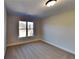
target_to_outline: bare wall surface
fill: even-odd
[[[56,46],[57,46],[72,53],[75,53],[75,15],[74,10],[69,10],[71,11],[67,11],[54,16],[49,17],[43,20],[42,24],[43,32],[42,30],[43,33],[43,37],[42,35],[43,40],[44,40],[53,44]]]
[[[18,21],[20,20],[16,19],[16,16],[10,15],[8,17],[8,44],[14,44],[27,41],[33,39],[39,39],[40,35],[39,32],[40,30],[39,29],[40,25],[39,27],[39,21],[41,20],[38,20],[34,21],[36,26],[35,29],[37,30],[35,31],[36,35],[32,38],[19,38],[17,33],[18,29]]]
[[[6,8],[4,8],[4,55],[6,51],[7,39],[7,15]]]

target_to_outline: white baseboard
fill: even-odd
[[[28,40],[27,42],[27,40],[23,42],[13,43],[7,45],[7,47],[12,46],[23,44],[32,42],[41,40],[39,39],[35,39],[31,40]]]
[[[75,52],[70,50],[66,48],[64,48],[58,45],[52,43],[46,40],[41,40],[44,42],[54,46],[63,50],[72,54],[75,54]]]

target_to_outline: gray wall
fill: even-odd
[[[4,8],[4,55],[6,51],[7,39],[7,15],[6,8]]]
[[[18,28],[18,21],[20,20],[16,19],[16,16],[12,15],[8,15],[8,46],[10,44],[14,44],[27,41],[33,39],[39,39],[40,35],[39,31],[41,30],[39,30],[40,26],[39,24],[40,20],[33,21],[36,23],[36,35],[32,38],[18,38],[18,32],[17,34]]]
[[[67,51],[73,53],[75,52],[75,15],[74,10],[70,10],[70,11],[63,12],[54,16],[49,17],[43,20],[42,24],[43,32],[42,30],[43,34],[42,38],[45,42],[46,41],[54,45]]]

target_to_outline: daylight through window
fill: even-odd
[[[34,36],[34,23],[32,22],[20,21],[19,22],[19,37],[27,37]]]

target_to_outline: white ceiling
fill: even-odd
[[[41,17],[47,17],[47,16],[55,14],[66,10],[74,9],[75,5],[75,0],[57,0],[57,2],[54,6],[50,7],[47,7],[45,4],[47,0],[5,0],[5,4],[8,12],[12,14],[12,13],[16,12],[17,13],[18,12],[30,15],[35,15]]]

